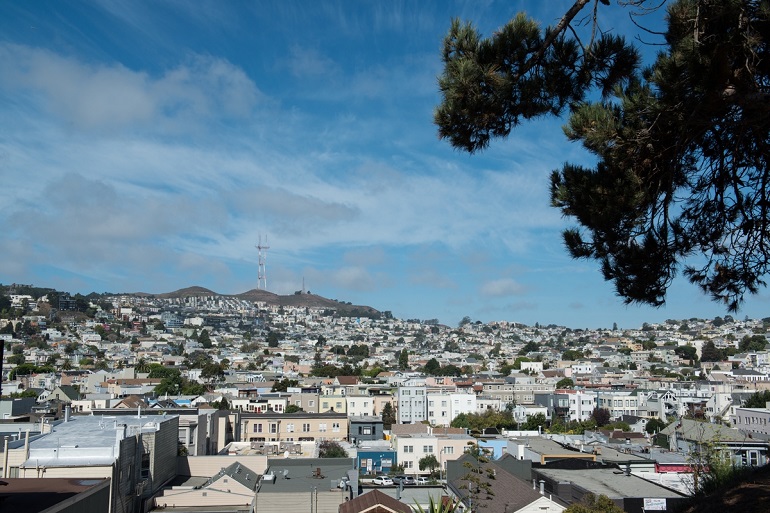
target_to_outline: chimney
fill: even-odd
[[[123,424],[119,425],[116,425],[116,444],[119,445],[120,441],[124,439],[126,435],[126,433],[127,425]]]
[[[64,411],[64,421],[65,423],[70,421],[70,405],[66,405]]]
[[[540,486],[540,490],[539,490],[541,495],[544,495],[544,488],[545,482],[544,480],[540,480],[539,482]]]

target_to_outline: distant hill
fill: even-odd
[[[368,317],[379,317],[380,312],[370,306],[356,305],[349,304],[325,298],[321,296],[307,293],[303,294],[279,295],[265,290],[253,289],[240,294],[221,294],[200,286],[192,286],[172,292],[159,294],[135,293],[131,295],[167,299],[179,299],[189,297],[218,296],[234,297],[253,302],[263,302],[270,305],[293,307],[302,307],[332,309],[346,315],[358,315]]]

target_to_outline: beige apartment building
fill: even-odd
[[[317,413],[300,412],[292,413],[248,413],[244,412],[240,419],[241,442],[302,441],[333,440],[347,440],[349,432],[349,422],[346,414],[337,412]]]

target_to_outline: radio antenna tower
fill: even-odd
[[[265,238],[265,243],[263,246],[262,241],[261,234],[259,234],[259,243],[255,246],[258,250],[258,289],[267,290],[267,286],[266,265],[265,263],[267,251],[270,248],[267,244],[267,235]]]

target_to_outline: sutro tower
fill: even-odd
[[[267,290],[266,263],[265,265],[266,254],[269,247],[267,244],[267,235],[265,238],[265,243],[263,246],[260,233],[258,245],[254,246],[258,249],[258,289]]]

